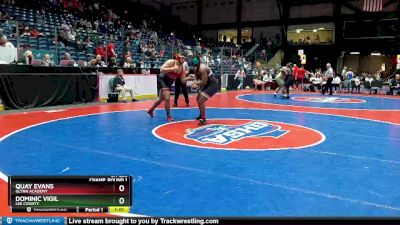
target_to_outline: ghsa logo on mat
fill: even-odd
[[[297,149],[313,146],[323,142],[326,138],[322,133],[316,130],[298,125],[284,123],[280,122],[260,120],[236,119],[212,119],[208,121],[209,125],[199,127],[195,121],[181,121],[165,124],[158,127],[153,130],[153,134],[157,137],[168,142],[193,147],[221,150],[238,150],[257,151],[274,150]]]
[[[330,97],[292,97],[293,100],[308,102],[323,103],[365,103],[366,101],[364,100],[352,98],[331,97]]]
[[[269,137],[278,138],[283,135],[285,135],[289,131],[281,130],[280,126],[275,125],[268,123],[260,121],[251,122],[245,123],[241,125],[228,125],[214,124],[202,127],[196,129],[188,130],[188,134],[184,137],[203,143],[207,143],[225,145],[229,144],[236,141],[251,137]]]

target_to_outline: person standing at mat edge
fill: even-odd
[[[218,81],[213,74],[211,70],[207,65],[200,63],[200,58],[197,56],[193,57],[192,62],[195,67],[195,72],[194,70],[195,76],[197,81],[192,83],[192,88],[196,89],[200,87],[199,95],[196,97],[200,113],[200,115],[195,119],[200,121],[198,125],[207,125],[206,116],[205,102],[214,95],[218,92],[219,88]]]
[[[174,107],[177,107],[178,105],[178,101],[181,90],[182,90],[183,95],[184,95],[186,106],[189,107],[189,97],[188,95],[186,82],[181,82],[179,79],[175,81],[175,90],[174,103]],[[185,72],[185,79],[189,72],[189,67],[187,62],[185,61],[183,64],[183,68]]]
[[[170,122],[174,120],[170,113],[170,91],[173,83],[177,81],[180,82],[185,83],[190,80],[195,79],[191,76],[185,78],[185,71],[183,67],[183,63],[185,62],[185,56],[182,54],[176,54],[176,58],[168,60],[161,66],[160,71],[161,72],[157,79],[158,87],[160,87],[159,98],[147,112],[151,116],[149,117],[154,117],[154,112],[155,108],[159,106],[164,101],[167,118],[166,120]]]
[[[325,71],[324,78],[326,79],[326,83],[324,88],[322,88],[322,94],[324,95],[325,93],[328,89],[329,87],[330,94],[328,95],[332,95],[333,89],[332,85],[333,77],[334,73],[330,63],[327,63],[326,66],[327,70]]]
[[[284,86],[285,85],[285,81],[288,69],[287,67],[282,67],[277,75],[276,74],[275,81],[277,85],[277,88],[275,90],[274,95],[275,99],[277,95],[282,89],[282,95],[286,95],[287,93],[287,91]]]

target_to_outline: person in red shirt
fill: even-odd
[[[107,55],[108,59],[113,58],[111,57],[115,57],[118,55],[115,52],[115,47],[114,42],[112,39],[109,44],[107,46]]]
[[[79,2],[80,1],[75,0],[74,2],[73,0],[73,6],[75,10],[79,10],[81,5]]]
[[[95,50],[95,55],[100,55],[104,60],[105,54],[105,49],[104,45],[100,44]]]
[[[66,8],[68,7],[68,2],[65,0],[63,1],[62,2],[62,3],[65,9]]]
[[[43,36],[43,33],[42,33],[35,29],[34,28],[31,32],[31,37],[36,37]]]
[[[295,63],[293,66],[293,75],[296,77],[298,73],[299,68]]]
[[[306,70],[305,71],[304,66],[301,66],[301,68],[298,68],[297,73],[297,75],[295,75],[296,81],[296,88],[298,88],[299,84],[302,86],[303,86],[304,78],[305,78]]]

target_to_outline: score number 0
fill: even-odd
[[[120,192],[124,192],[125,190],[125,186],[124,185],[120,185],[118,189],[119,189]],[[123,205],[125,203],[125,199],[122,197],[120,198],[119,199],[119,204]]]

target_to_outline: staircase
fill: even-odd
[[[254,53],[254,52],[259,46],[259,44],[256,44],[246,52],[245,57],[247,57]]]

